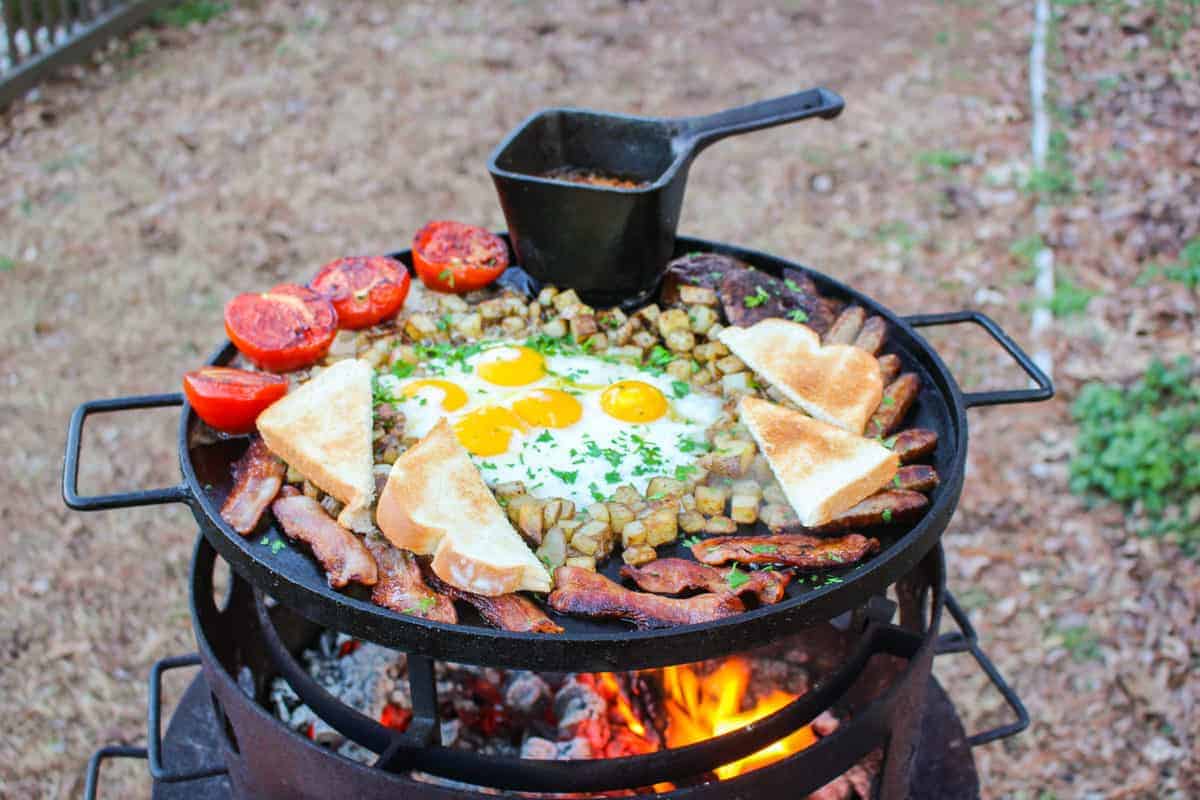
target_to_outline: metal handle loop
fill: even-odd
[[[968,617],[951,593],[947,591],[945,595],[945,606],[960,630],[940,635],[936,644],[935,655],[969,652],[1016,717],[1015,721],[969,735],[966,741],[971,748],[1014,735],[1026,729],[1030,722],[1030,717],[1023,703],[978,644],[976,632]]]
[[[148,703],[148,734],[147,738],[149,771],[154,780],[164,783],[178,783],[216,776],[227,773],[226,765],[205,766],[189,771],[172,771],[163,764],[163,749],[161,728],[162,712],[162,675],[169,670],[200,665],[201,661],[198,654],[194,653],[159,660],[153,666],[149,680]]]
[[[971,310],[953,312],[911,315],[903,319],[914,328],[971,322],[980,326],[998,342],[1038,387],[1028,389],[973,392],[963,394],[964,405],[969,408],[973,407],[1043,401],[1054,396],[1054,388],[1051,380],[998,324],[983,313]]]
[[[145,748],[129,746],[106,746],[95,751],[89,760],[87,768],[84,793],[84,800],[95,800],[97,794],[99,769],[103,762],[111,759],[126,758],[147,759],[147,752]]]
[[[74,510],[89,511],[163,504],[177,502],[191,502],[192,496],[186,483],[164,488],[102,495],[84,496],[78,493],[78,479],[82,431],[85,420],[90,414],[181,405],[184,397],[179,393],[134,396],[86,402],[78,406],[73,413],[69,425],[63,470],[62,493],[65,504]]]

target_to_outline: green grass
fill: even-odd
[[[878,241],[885,242],[895,242],[905,255],[909,254],[922,239],[921,235],[910,228],[905,222],[897,221],[880,224],[875,230],[875,236]]]
[[[1088,626],[1073,626],[1065,628],[1057,628],[1053,631],[1061,638],[1063,647],[1067,650],[1073,660],[1080,663],[1088,661],[1103,661],[1103,653],[1100,646],[1100,639]]]
[[[1200,0],[1054,0],[1055,8],[1088,7],[1118,19],[1128,13],[1153,8],[1149,33],[1152,41],[1156,46],[1173,51],[1179,44],[1184,35],[1196,25],[1200,14]]]
[[[1143,285],[1158,277],[1182,284],[1195,293],[1200,287],[1200,238],[1194,238],[1184,246],[1177,261],[1167,265],[1152,264],[1147,267],[1139,278],[1138,283]]]
[[[229,10],[230,6],[229,2],[209,0],[182,0],[169,7],[156,11],[153,16],[153,20],[156,24],[179,28],[184,28],[194,23],[206,23]]]
[[[951,173],[959,167],[972,162],[972,157],[971,153],[950,149],[937,149],[919,153],[916,158],[917,163],[926,173],[941,174],[945,175]]]
[[[1060,273],[1056,274],[1055,289],[1053,296],[1048,300],[1025,301],[1022,305],[1022,310],[1029,311],[1035,308],[1048,308],[1055,317],[1063,318],[1077,315],[1085,311],[1090,300],[1098,293],[1075,284],[1067,275]],[[1022,273],[1022,277],[1033,276],[1029,279],[1036,278],[1036,272],[1028,269]]]
[[[0,256],[0,272],[6,272],[14,270],[16,266],[16,261],[10,257],[4,256]]]
[[[1058,204],[1071,199],[1076,193],[1076,179],[1071,167],[1067,151],[1068,141],[1065,133],[1061,131],[1053,131],[1049,137],[1045,168],[1031,170],[1022,187],[1026,192],[1037,195],[1040,201],[1052,204]]]
[[[1070,466],[1072,491],[1078,494],[1102,496],[1143,513],[1148,522],[1142,534],[1168,536],[1194,555],[1200,546],[1200,521],[1188,520],[1188,503],[1200,490],[1200,377],[1193,363],[1181,357],[1172,367],[1155,360],[1141,379],[1126,387],[1095,383],[1085,386],[1072,406],[1072,414],[1079,426],[1076,455]]]

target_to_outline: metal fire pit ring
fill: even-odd
[[[730,255],[777,276],[784,267],[802,270],[812,277],[821,294],[854,303],[884,318],[891,328],[887,350],[900,356],[905,370],[918,372],[923,386],[909,418],[914,426],[936,429],[940,438],[933,462],[942,480],[923,518],[898,537],[881,531],[882,551],[862,564],[842,570],[838,582],[814,588],[793,582],[784,601],[715,622],[651,631],[632,630],[619,621],[598,621],[551,614],[567,631],[558,635],[517,633],[492,629],[466,615],[457,626],[401,615],[370,603],[366,593],[337,592],[329,587],[319,566],[307,553],[289,546],[276,553],[267,541],[287,538],[274,527],[246,538],[237,534],[219,517],[219,509],[231,485],[230,468],[245,446],[245,439],[232,439],[210,446],[192,446],[192,432],[199,420],[185,404],[177,437],[183,483],[166,489],[88,497],[80,495],[77,488],[81,431],[87,415],[118,410],[184,404],[181,395],[172,394],[93,401],[77,408],[70,422],[62,491],[67,505],[80,511],[180,502],[188,504],[203,534],[237,573],[256,587],[319,624],[414,655],[466,663],[550,671],[602,671],[640,669],[715,657],[750,649],[784,634],[860,607],[913,568],[938,541],[954,513],[961,491],[966,459],[968,407],[1043,400],[1054,394],[1050,381],[993,321],[974,311],[901,317],[862,293],[820,273],[776,256],[716,242],[680,237],[675,252],[711,251]],[[994,392],[963,393],[937,352],[915,331],[919,327],[963,322],[979,324],[1009,353],[1036,384],[1036,388]],[[208,361],[215,364],[226,363],[236,351],[226,342]],[[620,563],[612,558],[602,571],[614,578]],[[682,553],[682,545],[659,548],[663,557]],[[407,250],[395,256],[411,266]]]

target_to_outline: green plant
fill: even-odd
[[[152,17],[155,24],[179,28],[184,28],[193,23],[206,23],[229,10],[230,3],[218,0],[181,0],[170,7],[156,11]]]
[[[1065,132],[1053,131],[1049,136],[1045,167],[1031,171],[1024,182],[1023,189],[1030,193],[1038,195],[1041,201],[1054,204],[1069,200],[1076,193],[1076,180],[1070,164],[1067,152],[1068,142]]]
[[[936,171],[945,172],[950,172],[958,167],[971,162],[973,156],[968,152],[946,149],[938,149],[918,153],[917,159],[918,164]]]
[[[902,221],[897,221],[880,224],[875,231],[875,237],[882,242],[894,242],[904,254],[910,253],[916,245],[920,243],[922,238],[920,234],[912,230],[908,224]]]
[[[1054,631],[1061,640],[1063,646],[1068,652],[1073,660],[1077,662],[1092,661],[1103,661],[1103,656],[1099,637],[1086,625],[1058,628]]]
[[[1193,553],[1200,544],[1200,522],[1188,504],[1200,490],[1200,381],[1195,366],[1182,357],[1172,367],[1155,360],[1141,379],[1126,387],[1093,383],[1084,387],[1071,410],[1079,426],[1077,454],[1070,464],[1071,490],[1078,494],[1098,493],[1124,505],[1127,510],[1139,509],[1149,522],[1142,533],[1169,536]]]
[[[1048,308],[1055,317],[1067,317],[1079,314],[1086,310],[1087,305],[1097,293],[1076,284],[1067,275],[1058,273],[1055,280],[1055,290],[1053,296],[1047,300],[1041,299],[1035,301],[1022,303],[1022,309],[1028,311],[1034,308]],[[1025,271],[1031,275],[1031,280],[1037,276],[1031,269]]]
[[[1200,287],[1200,238],[1194,238],[1187,243],[1181,251],[1179,258],[1175,263],[1164,265],[1150,264],[1138,279],[1138,284],[1144,284],[1155,278],[1160,276],[1172,281],[1180,283],[1195,293]]]
[[[16,261],[10,257],[4,256],[0,256],[0,272],[12,271],[16,266]]]

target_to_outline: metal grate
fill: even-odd
[[[111,38],[127,31],[140,23],[155,10],[168,4],[171,0],[0,0],[0,107],[4,107],[34,87],[56,68],[80,61]]]

